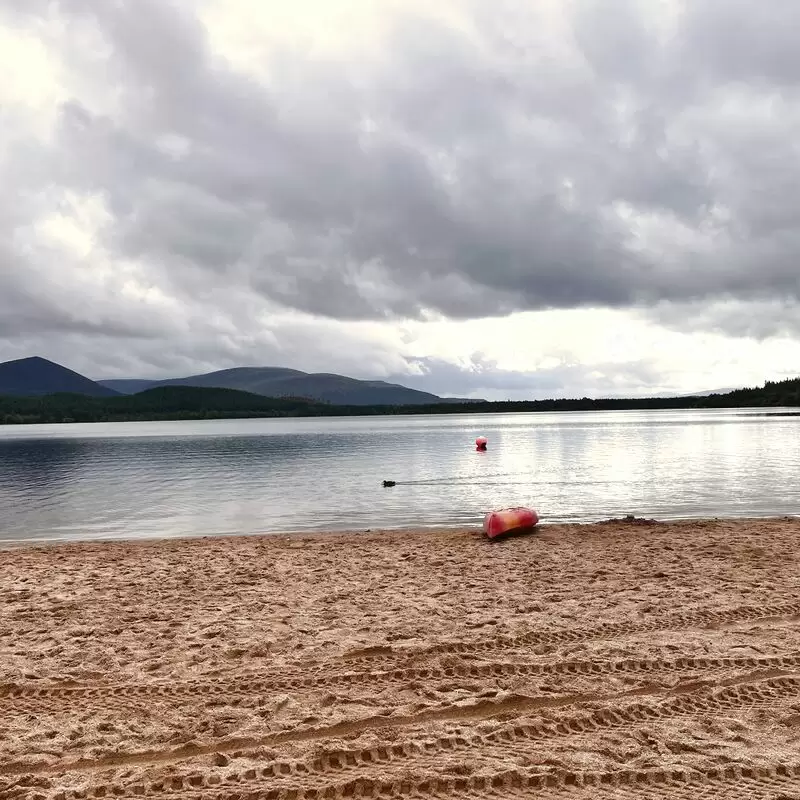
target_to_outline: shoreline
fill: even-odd
[[[0,796],[20,800],[139,795],[166,800],[177,796],[311,798],[359,795],[462,797],[471,791],[501,797],[623,798],[623,782],[634,781],[638,797],[683,795],[690,775],[694,788],[719,798],[748,790],[747,775],[762,776],[775,795],[800,793],[797,739],[800,720],[800,518],[765,518],[543,525],[533,534],[489,543],[476,528],[439,528],[422,535],[397,530],[75,542],[7,548],[0,564]]]
[[[222,415],[218,416],[164,415],[134,417],[120,416],[113,418],[57,419],[41,418],[22,421],[0,423],[0,431],[22,429],[31,426],[114,425],[187,422],[195,423],[259,420],[303,420],[367,418],[377,419],[386,417],[465,416],[509,414],[554,414],[644,412],[751,411],[779,415],[800,415],[796,406],[776,405],[761,406],[743,405],[675,405],[653,406],[642,405],[622,406],[596,406],[579,404],[572,407],[524,408],[473,408],[469,410],[442,410],[438,407],[420,408],[413,406],[405,407],[401,410],[362,411],[309,414]],[[549,403],[554,401],[517,401],[521,403]]]
[[[15,539],[0,539],[0,552],[12,549],[29,548],[33,549],[88,544],[152,544],[201,540],[213,540],[232,541],[265,538],[287,538],[294,542],[301,539],[320,540],[330,543],[332,539],[357,537],[362,538],[370,535],[427,536],[460,532],[482,536],[482,527],[480,523],[471,524],[425,525],[406,525],[395,527],[376,527],[365,529],[305,529],[286,531],[265,530],[248,533],[211,532],[140,536],[124,536],[102,535],[84,538],[63,537],[59,538]],[[686,525],[719,522],[736,522],[793,521],[800,520],[800,513],[795,515],[787,514],[774,514],[735,516],[662,517],[658,518],[639,517],[634,515],[632,521],[620,516],[587,521],[551,522],[546,519],[540,521],[530,535],[550,528],[589,528],[616,524],[641,526],[660,525]]]

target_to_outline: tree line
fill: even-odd
[[[642,398],[587,398],[457,403],[399,406],[340,406],[302,398],[271,398],[238,390],[177,386],[156,387],[137,394],[103,398],[74,394],[54,394],[36,397],[0,396],[0,424],[177,420],[245,418],[435,414],[465,413],[680,409],[800,406],[800,377],[776,382],[767,381],[763,387],[738,389],[727,393],[695,397]]]

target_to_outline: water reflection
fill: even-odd
[[[86,443],[79,440],[56,440],[44,442],[22,440],[18,441],[4,441],[0,438],[0,474],[6,489],[13,489],[20,492],[34,492],[42,488],[50,490],[69,480],[80,469],[79,462],[91,457],[90,448]]]
[[[479,523],[485,509],[528,503],[538,508],[544,521],[585,521],[627,514],[662,517],[800,513],[800,492],[793,477],[800,463],[800,420],[783,412],[726,411],[616,412],[553,414],[140,423],[0,428],[0,538],[169,535]],[[488,452],[476,452],[473,441],[480,433],[489,437]],[[391,490],[382,488],[384,478],[398,482]]]

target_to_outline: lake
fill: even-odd
[[[545,522],[589,522],[630,513],[663,519],[697,517],[791,515],[800,514],[800,418],[787,409],[595,412],[242,420],[13,426],[0,426],[0,540],[43,540],[307,531],[480,524],[487,509],[532,504]],[[482,434],[490,440],[487,452],[476,452],[473,439]],[[383,478],[398,482],[394,488],[382,488]]]

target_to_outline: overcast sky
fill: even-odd
[[[680,392],[755,384],[800,373],[800,3],[795,0],[436,0],[0,0],[0,360],[41,354],[95,378],[176,376],[240,365],[275,365],[395,380],[439,393],[503,398]]]

